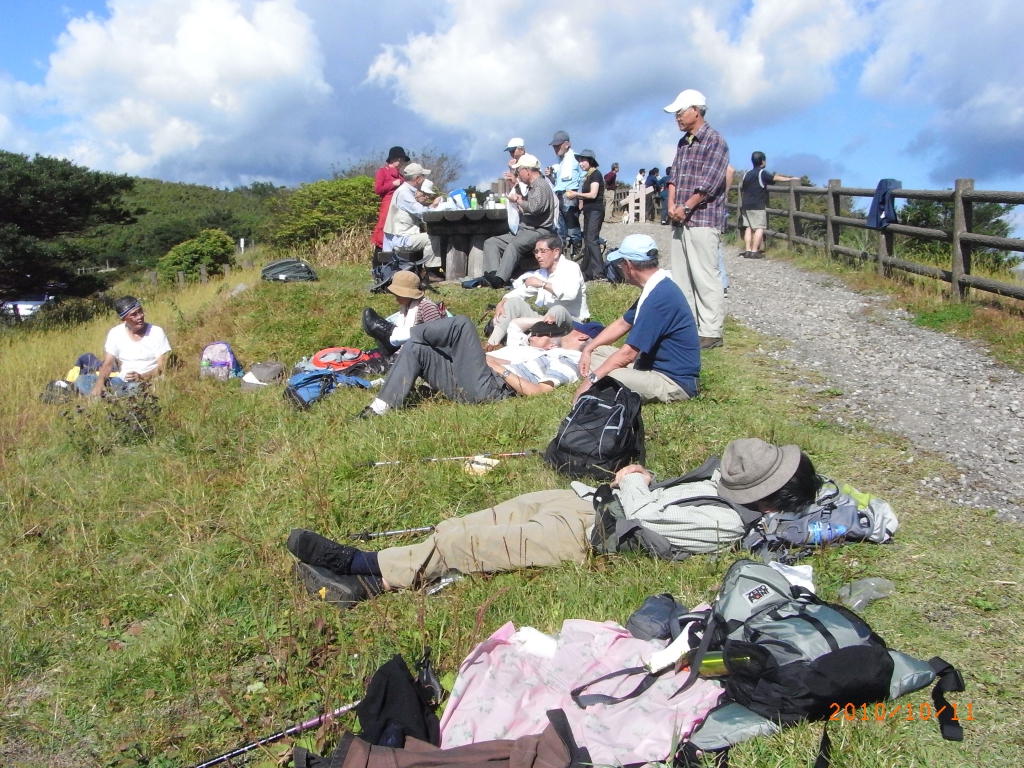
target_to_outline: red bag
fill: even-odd
[[[361,364],[370,360],[370,353],[354,348],[342,347],[331,347],[319,351],[312,357],[311,364],[316,367],[337,372],[343,372],[355,365]]]

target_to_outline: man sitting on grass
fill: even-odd
[[[140,383],[156,378],[163,372],[171,347],[162,328],[146,322],[144,311],[139,300],[132,296],[124,296],[114,302],[115,311],[123,321],[108,332],[105,344],[105,357],[97,373],[79,376],[74,383],[82,394],[98,397],[108,391],[116,395],[129,394],[137,389]],[[119,376],[111,378],[111,373],[119,370]]]
[[[638,299],[622,317],[614,321],[584,348],[579,371],[585,379],[576,392],[576,399],[602,377],[609,376],[641,395],[644,402],[675,402],[695,397],[698,392],[701,360],[697,327],[685,298],[667,270],[659,269],[658,252],[655,241],[648,235],[635,234],[624,237],[618,250],[607,254],[608,262],[618,264],[624,279],[642,290]],[[623,337],[626,341],[619,349],[609,345]]]
[[[377,398],[358,415],[362,418],[371,418],[401,406],[412,391],[418,377],[422,377],[430,387],[457,402],[478,403],[502,400],[515,394],[534,395],[549,392],[559,385],[578,381],[580,352],[591,336],[566,324],[528,321],[533,324],[525,344],[514,348],[508,347],[485,354],[475,327],[468,317],[461,315],[441,319],[413,327],[409,338],[387,376]],[[510,325],[510,335],[521,332],[517,326]]]
[[[465,574],[489,573],[585,561],[596,520],[593,499],[595,489],[574,482],[574,490],[550,490],[526,494],[467,516],[440,521],[432,535],[423,543],[371,552],[340,544],[305,529],[293,529],[287,543],[288,549],[299,561],[294,568],[311,594],[346,607],[384,591],[419,587],[454,571]],[[800,511],[814,502],[822,483],[810,459],[795,445],[777,447],[756,438],[735,440],[726,447],[720,465],[707,481],[654,483],[651,473],[638,464],[620,469],[611,486],[627,520],[639,521],[643,528],[666,539],[674,554],[699,554],[723,551],[740,541],[757,514]],[[691,498],[718,496],[730,503],[685,503]]]
[[[522,318],[538,320],[545,316],[559,323],[586,322],[590,318],[584,277],[578,264],[562,256],[562,239],[557,235],[546,235],[536,241],[533,251],[540,269],[522,275],[513,282],[513,288],[497,304],[494,315],[494,328],[487,345],[492,349],[500,346],[506,336],[510,322]],[[528,298],[533,298],[537,309],[530,306]]]

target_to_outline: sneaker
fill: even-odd
[[[700,349],[704,350],[721,347],[725,344],[722,337],[699,337]]]
[[[337,574],[347,574],[353,557],[360,550],[356,548],[340,544],[309,530],[296,528],[291,531],[287,544],[288,550],[301,562],[309,565],[328,568]]]
[[[764,259],[764,253],[760,251],[749,251],[745,253],[745,258],[752,259]]]
[[[356,604],[380,594],[382,590],[381,580],[375,577],[339,575],[328,569],[299,562],[295,564],[294,571],[305,587],[311,598],[317,598],[343,609],[352,607]]]
[[[353,418],[357,420],[366,420],[374,418],[380,415],[375,412],[370,405],[366,405],[361,411],[356,414]]]

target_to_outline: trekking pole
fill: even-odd
[[[425,457],[417,461],[426,463],[448,461],[468,461],[478,457],[499,458],[509,458],[522,457],[534,455],[540,452],[536,449],[530,449],[525,451],[517,452],[493,453],[486,453],[462,456],[442,457]],[[399,465],[411,462],[404,460],[388,461],[368,462],[358,465],[374,467]]]
[[[211,759],[195,766],[194,768],[209,768],[227,762],[242,755],[264,746],[298,734],[321,725],[325,722],[353,710],[361,701],[357,701],[351,704],[343,706],[331,712],[322,714],[306,721],[292,726],[281,732],[274,734]]]
[[[379,538],[419,533],[426,533],[434,531],[434,526],[424,526],[424,527],[376,532],[366,532],[353,534],[349,534],[349,539],[360,541],[368,541]]]

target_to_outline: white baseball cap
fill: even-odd
[[[505,149],[507,151],[517,148],[525,148],[525,144],[524,139],[517,137],[510,138]]]
[[[704,95],[698,91],[691,89],[686,89],[679,93],[675,100],[670,104],[664,108],[664,112],[675,113],[693,106],[706,106],[706,100]]]

